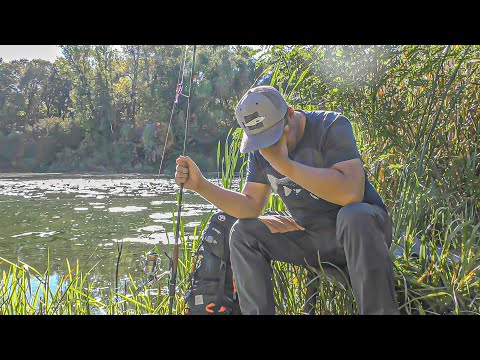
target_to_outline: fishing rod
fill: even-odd
[[[176,226],[176,232],[174,250],[171,258],[166,252],[164,252],[170,263],[170,270],[157,275],[160,268],[160,261],[158,253],[152,250],[146,254],[143,270],[147,277],[146,281],[133,293],[137,295],[142,289],[155,283],[166,275],[170,274],[169,289],[170,302],[169,307],[169,314],[172,314],[173,300],[175,295],[177,267],[178,263],[178,249],[179,229],[181,206],[183,195],[183,184],[181,184],[180,189]],[[159,179],[163,162],[172,120],[175,107],[178,102],[181,95],[184,96],[183,91],[183,83],[188,46],[186,44],[184,51],[184,57],[182,66],[179,70],[179,73],[177,81],[176,92],[173,103],[160,163],[158,174]],[[194,44],[192,66],[190,78],[190,82],[188,99],[186,117],[185,136],[183,148],[183,156],[186,152],[186,143],[188,127],[189,112],[191,101],[190,95],[192,87],[196,49]]]
[[[169,288],[169,315],[172,315],[173,304],[175,296],[176,288],[176,281],[178,262],[179,241],[180,223],[181,209],[183,197],[184,184],[182,183],[179,190],[176,224],[175,240],[172,257],[170,260],[171,266],[171,272]],[[193,50],[193,57],[190,78],[187,107],[186,113],[185,128],[183,150],[182,155],[185,156],[186,152],[186,148],[188,129],[189,116],[191,101],[191,97],[193,82],[194,69],[195,63],[196,49],[196,45],[194,45]]]

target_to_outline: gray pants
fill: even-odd
[[[233,225],[230,236],[230,257],[235,280],[238,291],[240,307],[243,315],[252,315],[275,314],[275,307],[272,278],[273,273],[271,264],[272,260],[302,265],[318,266],[318,257],[323,262],[330,262],[338,266],[347,266],[354,294],[360,314],[399,314],[393,279],[393,266],[388,250],[392,240],[392,221],[384,210],[377,206],[364,203],[354,203],[341,208],[333,225],[327,228],[298,230],[281,233],[271,233],[268,227],[258,219],[240,219]]]

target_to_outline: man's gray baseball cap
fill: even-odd
[[[283,119],[286,114],[288,107],[287,103],[278,90],[270,86],[258,86],[247,91],[240,100],[237,106],[236,111],[237,121],[244,131],[240,149],[241,154],[267,147],[274,144],[281,138],[284,127]]]

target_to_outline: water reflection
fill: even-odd
[[[129,274],[141,281],[143,274],[140,262],[141,256],[157,245],[163,253],[174,241],[173,219],[176,214],[178,188],[172,179],[159,179],[155,176],[137,175],[86,175],[50,174],[0,174],[0,256],[13,262],[23,261],[43,273],[48,267],[52,273],[64,276],[67,272],[66,262],[89,262],[88,266],[99,263],[90,273],[100,287],[110,288],[114,282],[116,263],[118,255],[117,246],[123,242],[123,250],[120,260],[119,277],[127,279]],[[187,236],[191,235],[203,219],[214,208],[201,197],[186,189],[182,209],[182,218]],[[0,263],[0,270],[5,270],[7,265]],[[166,267],[169,261],[164,261],[162,266]]]
[[[24,287],[11,275],[6,279],[7,284],[6,291],[0,298],[0,304],[13,296],[18,298],[19,294],[25,294],[26,300],[31,306],[37,310],[40,308],[40,304],[49,306],[56,299],[60,299],[62,295],[66,290],[68,286],[68,281],[61,281],[62,277],[60,274],[56,273],[40,278],[37,276],[30,273],[28,265],[24,265],[22,269],[26,274],[26,280],[27,278],[25,289],[21,289]]]

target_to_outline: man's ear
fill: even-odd
[[[288,116],[286,116],[286,121],[284,125],[288,125],[290,121],[290,116],[291,118],[294,114],[294,109],[292,107],[288,107],[287,112]]]

